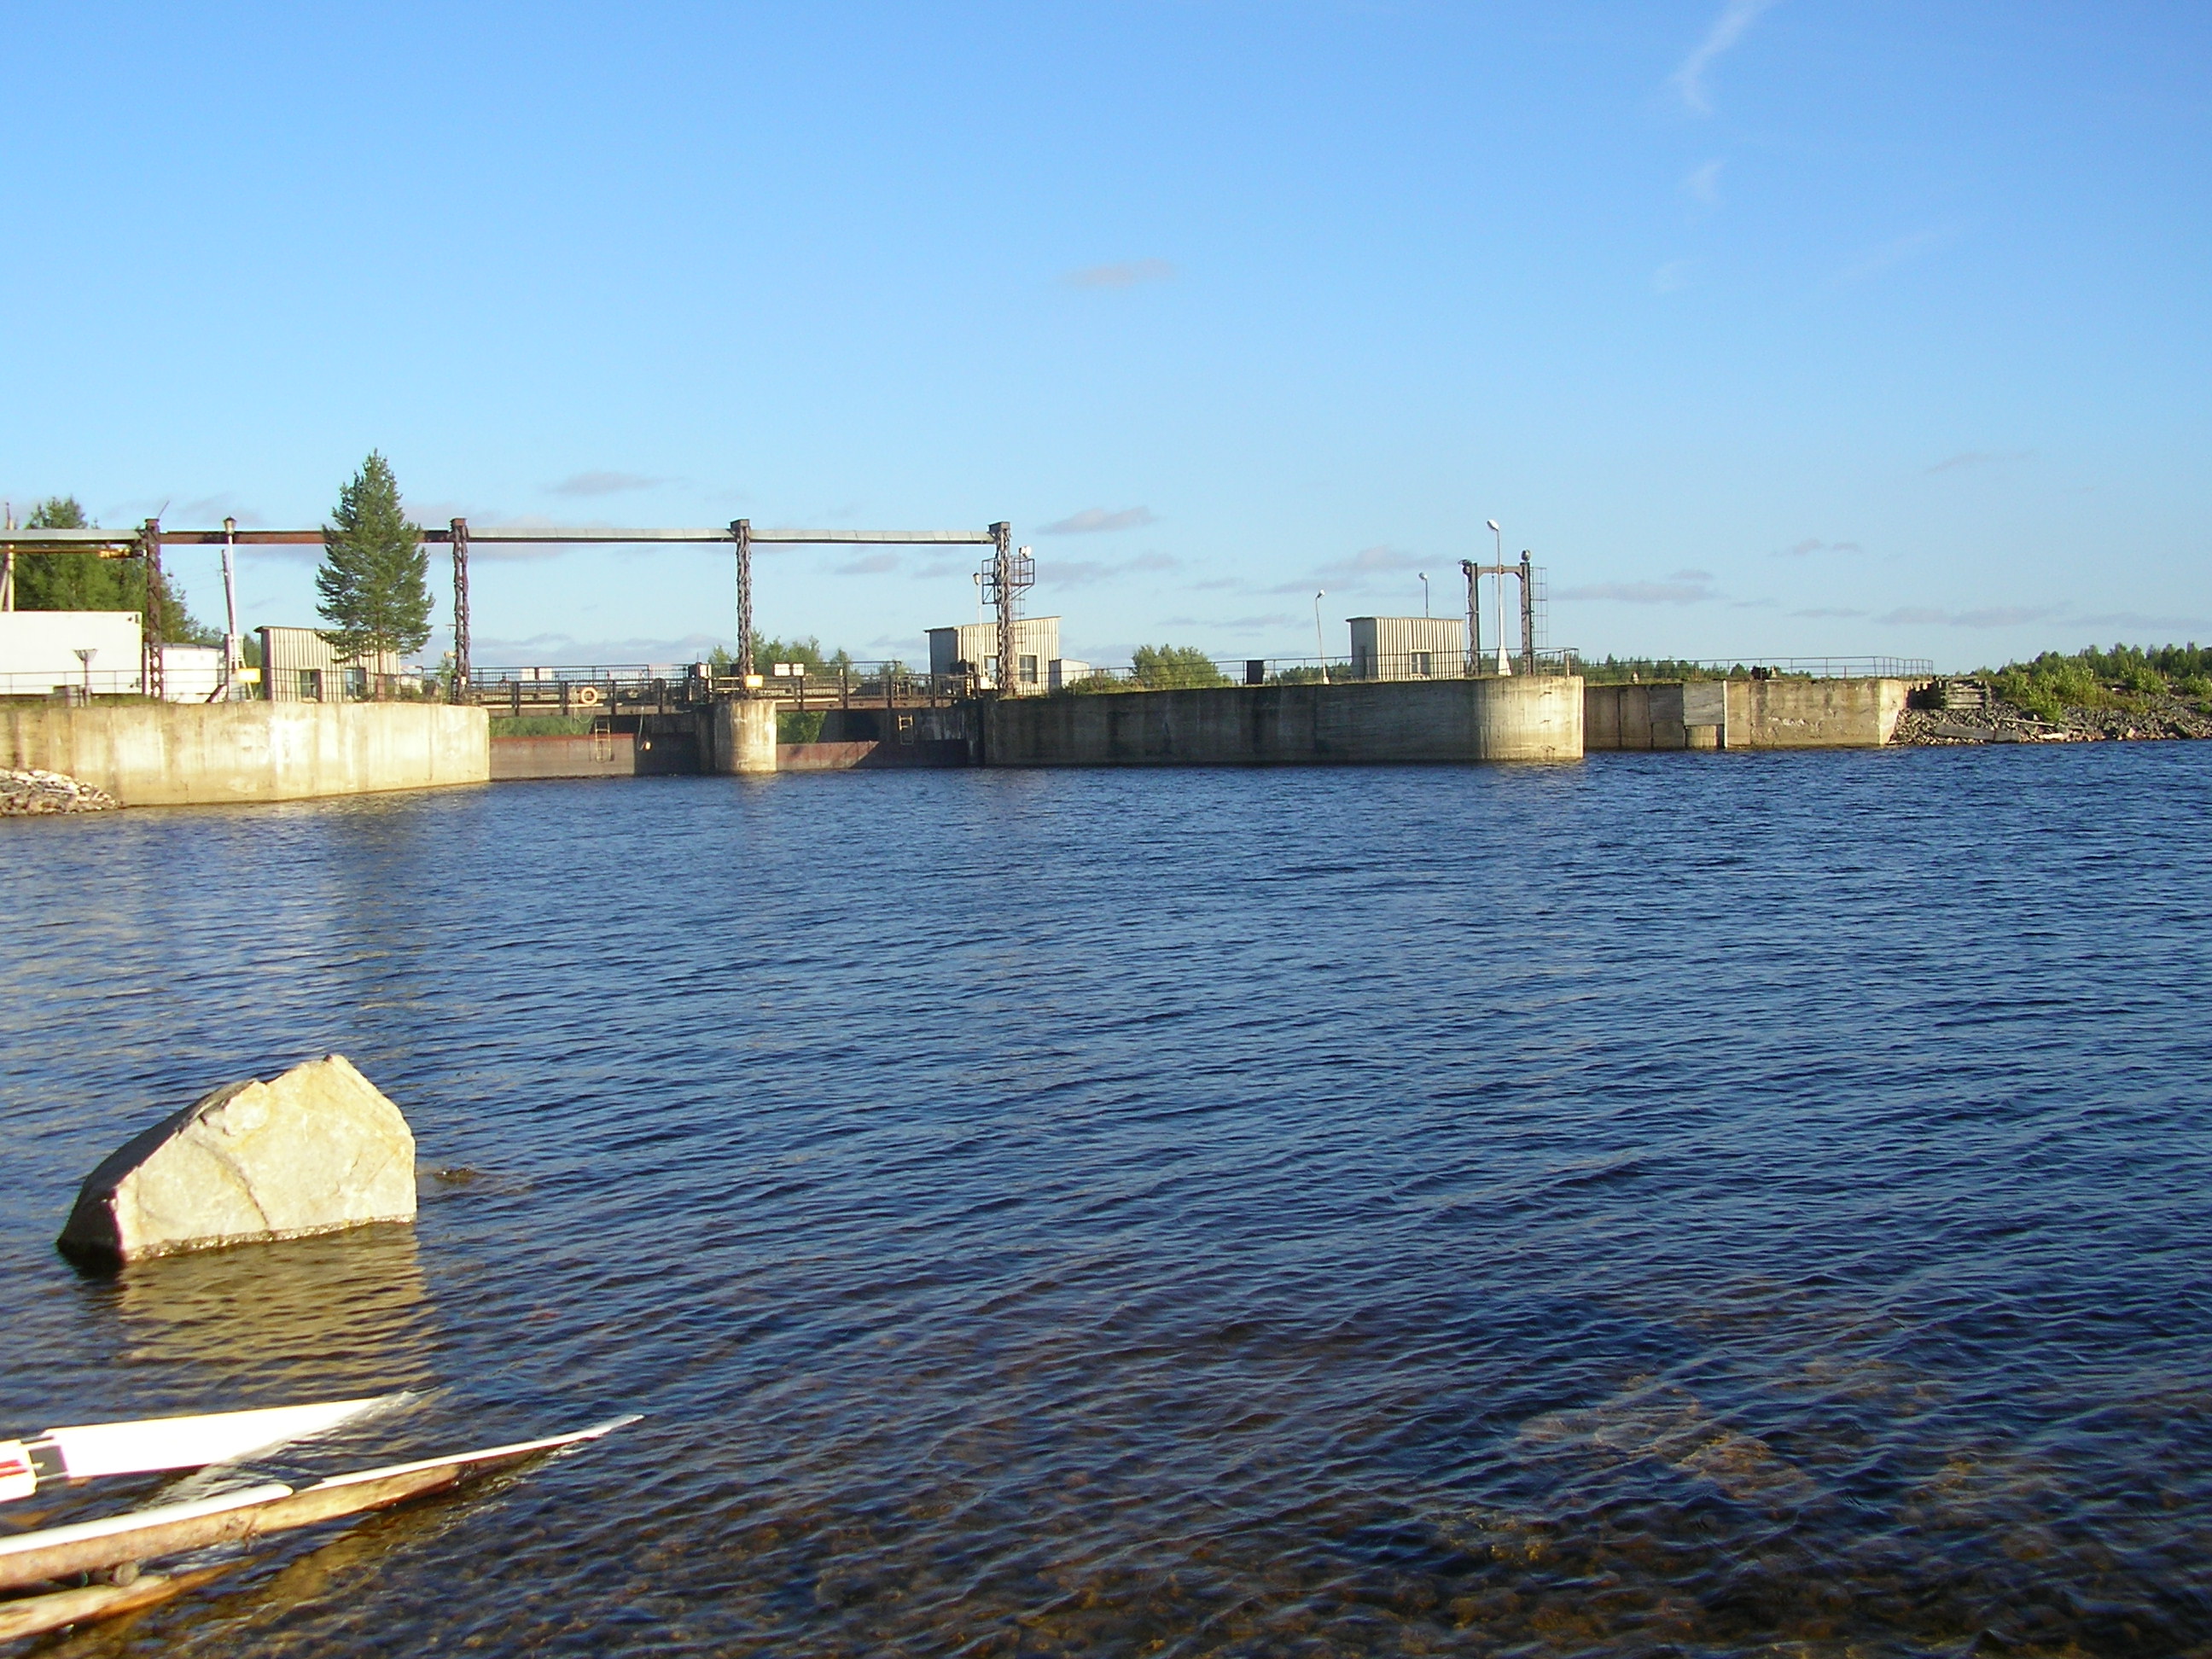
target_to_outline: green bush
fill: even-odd
[[[779,710],[777,716],[777,740],[779,744],[810,744],[818,741],[826,719],[827,710]]]
[[[1135,683],[1146,689],[1189,689],[1226,685],[1231,683],[1204,652],[1196,647],[1164,646],[1138,647],[1133,656]]]
[[[2108,650],[2092,647],[2070,654],[2050,653],[1994,671],[1981,671],[1999,696],[2047,720],[2063,720],[2068,709],[2134,707],[2144,699],[2175,693],[2195,696],[2212,696],[2212,650],[2189,645],[2146,647],[2115,644]]]

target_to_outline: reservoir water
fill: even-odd
[[[2117,744],[1797,756],[1608,756],[1559,769],[880,774],[529,785],[235,811],[176,811],[0,823],[1,1430],[413,1387],[409,1443],[459,1449],[641,1411],[643,1422],[514,1480],[297,1540],[168,1607],[52,1644],[67,1654],[2203,1654],[2212,1643],[2211,744]],[[408,1111],[426,1167],[417,1226],[77,1274],[50,1249],[80,1177],[131,1132],[219,1082],[339,1049]]]

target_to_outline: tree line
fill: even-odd
[[[385,653],[404,656],[420,650],[429,636],[431,605],[422,529],[407,518],[393,471],[380,453],[373,452],[343,488],[330,522],[323,526],[324,553],[316,574],[319,614],[328,626],[317,631],[343,661],[368,661]],[[129,611],[147,616],[162,640],[216,646],[223,633],[191,616],[167,571],[158,574],[149,597],[146,561],[70,553],[17,557],[15,605],[25,611]],[[23,524],[27,528],[98,528],[74,495],[56,495],[38,503]]]

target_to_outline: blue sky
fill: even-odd
[[[1715,0],[1638,4],[1230,3],[881,6],[14,7],[0,121],[11,240],[0,292],[10,395],[0,410],[0,493],[74,492],[106,522],[316,524],[368,448],[384,451],[424,520],[963,527],[1010,519],[1042,568],[1032,610],[1063,614],[1066,650],[1103,661],[1163,640],[1237,657],[1310,652],[1315,588],[1340,650],[1346,615],[1419,611],[1424,569],[1447,612],[1457,559],[1488,550],[1487,517],[1550,571],[1553,640],[1594,653],[1921,654],[1954,667],[2098,640],[2209,637],[2207,273],[2212,16],[2198,5]],[[477,660],[659,661],[731,634],[727,555],[662,549],[478,561]],[[869,656],[921,654],[923,629],[974,616],[970,560],[829,550],[763,554],[758,621]],[[246,624],[313,620],[312,562],[259,554],[241,576]],[[197,610],[220,609],[211,560],[177,556]]]

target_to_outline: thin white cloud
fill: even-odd
[[[1127,561],[1066,561],[1053,560],[1040,562],[1037,573],[1040,584],[1056,587],[1088,586],[1129,576],[1164,572],[1181,568],[1182,561],[1175,556],[1150,552]]]
[[[1383,544],[1368,547],[1346,558],[1320,566],[1314,571],[1311,586],[1358,591],[1370,586],[1378,578],[1418,568],[1423,562],[1410,555],[1401,553]],[[1270,592],[1295,592],[1308,589],[1309,584],[1295,583],[1279,586]]]
[[[1846,607],[1822,606],[1796,610],[1790,613],[1792,617],[1813,619],[1855,619],[1865,617],[1869,613],[1863,610]]]
[[[1693,201],[1705,207],[1712,208],[1720,205],[1719,177],[1724,165],[1723,159],[1709,161],[1683,179],[1681,188]]]
[[[1232,618],[1205,618],[1185,616],[1171,617],[1163,619],[1161,627],[1195,627],[1214,629],[1234,633],[1250,633],[1297,625],[1302,619],[1293,613],[1267,613]]]
[[[588,471],[572,475],[568,478],[545,487],[549,493],[571,496],[592,497],[653,488],[666,481],[658,477],[611,471]]]
[[[1929,476],[1951,471],[1978,470],[1990,466],[2029,459],[2034,453],[2029,449],[1996,452],[1967,451],[1954,454],[1929,466],[1926,471]]]
[[[1729,0],[1698,46],[1684,59],[1671,80],[1686,106],[1698,114],[1711,114],[1711,107],[1705,76],[1714,62],[1738,42],[1757,18],[1776,3],[1778,0]]]
[[[1066,272],[1060,279],[1065,285],[1081,289],[1126,290],[1143,283],[1171,280],[1177,271],[1171,263],[1156,258],[1103,264]]]
[[[1851,556],[1863,556],[1865,550],[1861,544],[1855,542],[1827,542],[1816,538],[1807,538],[1776,553],[1773,556],[1799,558],[1823,553]]]
[[[1082,510],[1067,517],[1041,527],[1036,533],[1042,535],[1061,535],[1105,532],[1148,526],[1157,522],[1156,516],[1144,505],[1115,511],[1094,507]]]
[[[1670,261],[1658,267],[1653,273],[1651,280],[1654,291],[1660,293],[1677,292],[1686,287],[1698,264],[1697,260],[1686,258]]]
[[[242,505],[234,495],[227,492],[184,503],[177,509],[179,521],[194,526],[217,526],[225,517],[234,519],[240,526],[260,527],[268,521],[254,509]]]
[[[1687,605],[1708,602],[1720,598],[1713,587],[1711,573],[1686,568],[1674,573],[1663,581],[1640,581],[1588,584],[1562,590],[1554,596],[1559,600],[1571,602],[1604,602],[1643,605]]]
[[[1885,626],[1942,626],[1982,629],[2014,627],[2048,620],[2060,615],[2058,607],[1996,606],[1955,612],[1925,607],[1897,608],[1875,620]]]

